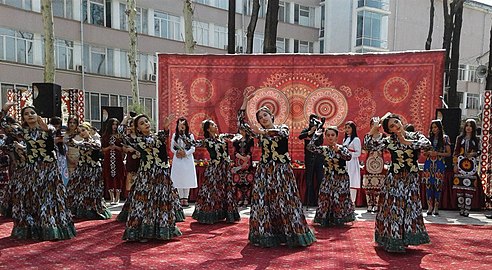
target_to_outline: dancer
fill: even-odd
[[[423,170],[422,179],[426,184],[426,193],[428,208],[427,215],[439,215],[438,211],[446,166],[445,165],[445,158],[451,156],[451,149],[449,137],[444,134],[443,127],[441,120],[433,120],[431,123],[429,133],[429,139],[433,147],[427,151],[424,151],[423,154],[426,158]]]
[[[382,137],[379,131],[379,124],[381,120],[377,116],[373,120],[375,124],[371,127],[370,136],[365,137],[365,143],[368,149],[372,151],[387,149],[391,155],[392,161],[383,185],[381,191],[375,225],[375,242],[389,252],[405,252],[405,248],[409,245],[417,245],[429,243],[430,239],[423,222],[422,209],[420,198],[420,184],[418,174],[418,165],[416,151],[421,148],[425,149],[431,146],[429,140],[423,135],[417,132],[406,132],[403,127],[399,115],[387,113],[383,118],[382,123],[384,131],[391,136]]]
[[[274,125],[274,114],[266,107],[262,107],[256,111],[256,119],[262,127],[255,126],[249,127],[245,122],[246,107],[249,97],[244,93],[243,103],[238,114],[239,123],[247,128],[248,132],[258,138],[259,146],[262,150],[261,157],[255,173],[255,179],[252,192],[251,211],[249,226],[249,241],[254,245],[264,247],[271,247],[286,244],[290,247],[311,245],[316,239],[312,231],[308,226],[302,209],[302,205],[296,183],[295,177],[290,162],[288,150],[289,127],[285,125]]]
[[[57,159],[58,167],[60,171],[61,177],[65,185],[67,185],[69,180],[69,176],[67,154],[68,149],[63,136],[64,132],[62,129],[62,119],[59,117],[52,117],[50,120],[50,124],[56,129],[55,136],[55,143],[56,145],[55,150],[57,155]]]
[[[376,213],[378,208],[379,194],[385,178],[384,161],[383,154],[383,150],[372,150],[364,146],[364,150],[368,153],[367,154],[365,162],[362,187],[364,188],[366,194],[367,208],[368,212]],[[379,123],[375,122],[372,118],[370,122],[370,127],[380,128]],[[386,135],[379,132],[377,136],[382,136],[374,138],[377,140],[381,140]],[[364,138],[364,142],[368,140],[367,136],[371,136],[371,134],[367,133]]]
[[[358,190],[361,188],[361,181],[360,168],[359,157],[361,154],[361,143],[359,138],[357,135],[357,129],[355,124],[352,120],[345,123],[345,136],[342,144],[346,146],[351,153],[352,158],[347,164],[347,171],[350,178],[350,191],[351,199],[354,204],[356,203],[357,195]]]
[[[342,225],[355,220],[355,211],[354,204],[351,199],[350,192],[350,180],[347,168],[348,164],[351,159],[351,152],[346,145],[341,145],[337,144],[338,130],[337,126],[330,126],[326,128],[325,135],[327,142],[327,146],[316,146],[314,142],[315,138],[319,136],[324,132],[321,128],[317,130],[313,139],[308,146],[308,150],[322,154],[324,159],[325,174],[320,188],[317,207],[315,217],[313,222],[319,224],[323,227],[338,225]]]
[[[251,189],[254,178],[252,158],[252,151],[254,144],[254,140],[246,131],[245,127],[239,126],[238,133],[232,140],[235,154],[234,166],[232,170],[233,174],[233,179],[235,190],[235,195],[238,206],[248,206],[251,199]]]
[[[202,126],[205,139],[196,141],[196,147],[205,147],[209,153],[211,161],[206,168],[204,174],[204,178],[201,184],[197,197],[194,211],[192,217],[200,223],[213,224],[225,220],[230,223],[235,222],[240,220],[238,209],[234,197],[234,193],[232,181],[231,166],[231,160],[228,153],[228,146],[226,140],[232,138],[232,134],[219,134],[217,125],[211,119],[202,121]]]
[[[123,240],[146,242],[150,239],[168,240],[182,234],[176,224],[177,216],[185,217],[182,209],[176,209],[176,204],[179,204],[179,198],[170,176],[168,157],[166,149],[166,142],[169,136],[169,125],[173,119],[172,115],[165,118],[163,125],[164,130],[154,134],[151,131],[150,119],[145,115],[142,114],[135,117],[134,123],[137,132],[137,136],[135,142],[128,146],[129,150],[140,156],[140,164],[137,172],[135,176],[135,180],[131,194],[130,200],[130,204],[126,226],[123,236]]]
[[[458,205],[460,211],[460,215],[463,216],[468,217],[471,206],[473,195],[477,188],[479,179],[478,174],[478,158],[481,152],[480,145],[480,140],[475,133],[477,128],[475,120],[471,119],[467,119],[461,133],[457,138],[453,155],[454,172],[455,174],[452,187],[458,191],[457,195]]]
[[[89,219],[107,219],[111,218],[111,213],[105,205],[104,198],[104,193],[102,177],[102,168],[99,159],[99,153],[101,149],[100,141],[97,141],[90,135],[92,128],[89,122],[83,122],[79,127],[79,134],[82,140],[78,141],[73,139],[67,143],[78,148],[80,154],[77,167],[74,171],[71,179],[67,187],[67,203],[70,208],[72,213],[76,218]]]
[[[303,129],[300,134],[298,138],[304,141],[304,160],[305,164],[306,186],[306,191],[305,193],[307,206],[316,206],[318,201],[318,193],[323,176],[323,156],[318,153],[309,151],[307,147],[311,140],[314,134],[317,129],[323,126],[325,119],[323,118],[320,119],[318,115],[312,113],[309,118],[309,126]],[[321,146],[323,143],[323,134],[321,134],[315,142],[315,146]]]
[[[66,194],[64,185],[60,177],[54,150],[54,129],[48,127],[32,106],[27,106],[21,109],[22,127],[10,129],[9,135],[17,138],[22,137],[26,145],[16,144],[20,148],[25,151],[26,164],[22,174],[18,174],[13,181],[17,182],[15,193],[21,201],[13,205],[12,216],[14,223],[11,236],[18,239],[53,240],[61,240],[73,238],[76,234],[70,211],[65,204]],[[14,103],[8,102],[2,107],[1,118],[1,124],[4,130],[9,130],[5,117],[7,112]]]
[[[193,134],[190,133],[188,121],[184,117],[180,117],[177,121],[176,126],[176,131],[172,136],[170,149],[173,154],[173,158],[171,170],[171,178],[173,181],[174,185],[178,190],[181,206],[185,207],[189,207],[188,202],[190,188],[197,188],[197,181],[196,172],[193,154],[195,152],[195,148],[193,144],[194,138]]]
[[[119,122],[116,118],[109,118],[107,121],[103,136],[102,137],[102,150],[104,155],[103,166],[103,175],[105,186],[105,190],[108,192],[110,200],[110,204],[114,205],[119,203],[122,189],[123,189],[123,183],[125,180],[125,169],[123,161],[123,136],[118,132]]]
[[[64,142],[67,143],[70,139],[81,140],[80,136],[78,136],[79,119],[75,116],[70,116],[68,119],[68,127],[64,135]],[[74,146],[68,146],[67,144],[67,152],[66,157],[67,157],[69,177],[70,177],[77,166],[78,162],[79,155],[78,148]]]

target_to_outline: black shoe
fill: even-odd
[[[492,219],[492,214],[486,214],[485,217],[489,219]]]

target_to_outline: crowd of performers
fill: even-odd
[[[275,123],[274,114],[265,106],[255,112],[257,123],[248,122],[245,117],[248,100],[255,94],[245,95],[237,116],[238,130],[237,134],[220,133],[218,125],[209,118],[202,122],[203,139],[197,139],[191,134],[187,119],[183,117],[176,119],[171,115],[165,118],[162,131],[152,132],[150,118],[144,114],[126,118],[122,124],[116,119],[109,119],[102,136],[98,135],[88,122],[79,123],[76,117],[69,118],[67,132],[61,133],[61,119],[51,119],[51,126],[45,123],[31,105],[21,109],[21,124],[7,114],[13,103],[5,103],[1,111],[2,149],[8,161],[0,159],[0,168],[11,166],[10,174],[4,170],[1,180],[6,182],[0,207],[2,214],[11,217],[14,222],[11,237],[22,239],[53,240],[71,239],[77,233],[72,218],[95,219],[108,219],[112,217],[104,198],[109,198],[109,204],[117,204],[122,196],[126,197],[125,205],[116,219],[126,223],[123,240],[145,242],[151,239],[167,240],[182,235],[176,223],[185,220],[183,208],[188,207],[189,189],[198,187],[193,154],[196,148],[206,148],[210,158],[199,189],[192,218],[203,224],[222,222],[234,223],[240,220],[238,206],[250,206],[249,233],[248,238],[251,244],[263,247],[271,247],[285,244],[290,247],[308,246],[316,241],[314,232],[307,223],[292,166],[288,148],[289,126]],[[339,139],[339,127],[324,125],[324,120],[313,114],[299,138],[305,141],[307,205],[317,207],[313,223],[322,227],[339,226],[355,221],[355,201],[360,187],[365,189],[369,212],[376,213],[375,242],[388,252],[404,252],[407,246],[429,243],[430,239],[423,221],[418,162],[420,154],[426,158],[421,180],[425,181],[427,189],[428,215],[438,215],[440,195],[445,168],[445,158],[454,155],[454,187],[459,190],[458,203],[461,215],[467,216],[470,211],[472,194],[477,185],[477,161],[480,151],[475,121],[467,120],[453,152],[440,120],[431,121],[429,136],[406,130],[397,114],[387,114],[382,119],[375,117],[370,120],[371,131],[364,136],[362,143],[357,134],[357,126],[351,120],[344,125],[344,137]],[[254,169],[252,159],[255,140],[261,150],[260,159]],[[362,180],[359,158],[363,150],[367,153]],[[391,156],[390,162],[386,163],[382,156],[385,151]],[[174,133],[170,137],[170,125],[176,123]],[[229,145],[234,147],[234,156],[229,155]],[[172,166],[167,150],[173,153]]]

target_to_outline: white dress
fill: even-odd
[[[351,161],[348,161],[346,165],[350,180],[350,188],[357,188],[357,189],[361,188],[361,179],[360,170],[359,157],[361,154],[361,143],[360,138],[356,137],[350,142],[351,137],[346,137],[343,142],[343,145],[347,146],[347,147],[352,155]]]
[[[197,179],[193,154],[195,152],[195,148],[193,145],[190,149],[186,150],[186,157],[182,158],[178,158],[176,155],[177,149],[185,149],[185,144],[181,138],[178,139],[178,142],[175,141],[176,134],[173,134],[171,140],[170,149],[173,154],[173,158],[171,170],[171,178],[173,182],[175,188],[197,188]],[[193,134],[189,134],[192,141],[194,140]]]

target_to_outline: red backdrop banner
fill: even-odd
[[[189,120],[191,132],[198,137],[202,137],[201,121],[210,117],[218,124],[220,132],[237,133],[236,113],[242,102],[242,94],[245,89],[257,92],[248,104],[248,120],[256,125],[255,110],[264,105],[270,107],[275,115],[275,124],[284,123],[290,126],[290,146],[289,151],[293,159],[303,160],[303,142],[297,138],[301,130],[307,126],[309,115],[315,113],[326,118],[326,122],[331,125],[337,125],[342,130],[344,123],[350,119],[357,124],[359,138],[369,131],[369,121],[372,116],[382,116],[388,111],[402,115],[404,123],[412,123],[418,130],[427,132],[428,126],[441,102],[444,61],[444,51],[418,51],[393,53],[318,55],[281,54],[263,55],[192,55],[158,54],[158,95],[159,123],[170,113],[174,113],[177,117],[184,116]],[[202,151],[196,154],[196,158],[206,157]]]

